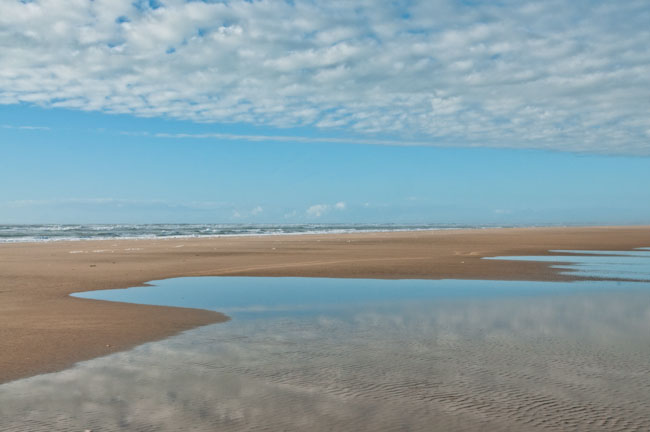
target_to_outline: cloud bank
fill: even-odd
[[[312,127],[374,138],[388,136],[440,145],[511,147],[650,155],[650,28],[650,5],[646,0],[621,2],[547,1],[458,2],[435,0],[385,2],[325,0],[261,1],[6,0],[0,3],[0,104],[24,103],[145,116],[158,116],[202,122],[235,122],[276,127]]]

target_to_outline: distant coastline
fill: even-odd
[[[573,225],[561,224],[465,224],[440,223],[418,224],[378,223],[352,224],[335,223],[331,224],[302,223],[304,224],[0,224],[0,243],[22,243],[64,241],[127,239],[132,240],[142,239],[227,237],[236,236],[262,236],[316,234],[337,234],[375,232],[399,232],[458,229],[547,227],[567,227]]]

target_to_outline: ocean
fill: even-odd
[[[377,232],[431,230],[480,228],[498,227],[494,225],[442,224],[41,224],[19,225],[8,224],[0,226],[0,243],[41,242],[104,239],[142,239],[165,238],[182,238],[236,236],[284,235],[307,234]]]

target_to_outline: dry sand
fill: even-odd
[[[126,349],[144,342],[163,338],[190,328],[227,319],[224,315],[211,311],[138,305],[88,300],[69,297],[72,292],[138,286],[148,281],[174,277],[212,275],[384,278],[530,280],[567,280],[544,263],[479,260],[487,256],[512,255],[545,255],[549,249],[627,250],[650,245],[650,227],[592,227],[462,230],[353,234],[149,240],[114,240],[18,244],[0,244],[0,383],[40,373],[63,369],[79,361]]]

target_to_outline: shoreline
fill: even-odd
[[[577,280],[581,278],[561,275],[547,263],[481,260],[487,256],[521,255],[549,255],[552,249],[625,250],[650,246],[650,226],[607,227],[559,227],[450,229],[314,234],[288,234],[140,239],[96,239],[65,241],[0,243],[0,383],[43,373],[62,370],[77,362],[129,349],[143,343],[162,339],[202,325],[226,321],[229,317],[214,311],[128,304],[76,298],[68,295],[75,292],[134,287],[155,280],[192,276],[274,276],[397,279],[478,279],[501,280]]]
[[[472,227],[460,228],[456,227],[442,228],[423,228],[383,230],[339,230],[303,232],[269,233],[248,233],[226,234],[196,235],[180,235],[158,236],[108,237],[86,238],[56,238],[37,240],[23,240],[9,241],[0,239],[0,245],[5,244],[30,244],[34,245],[41,244],[65,242],[108,241],[123,241],[121,240],[136,241],[159,240],[208,239],[250,237],[261,238],[267,237],[325,235],[369,234],[393,233],[439,231],[479,230],[488,229],[547,228],[570,228],[569,226],[547,227],[525,226],[527,227],[506,227]]]
[[[478,226],[446,227],[433,227],[411,228],[354,230],[355,229],[327,230],[319,230],[300,232],[282,232],[254,233],[216,234],[196,235],[188,234],[161,236],[127,236],[105,237],[54,237],[45,239],[9,240],[5,237],[0,237],[0,245],[7,244],[29,244],[33,245],[65,242],[108,241],[120,241],[124,240],[133,241],[161,240],[206,239],[249,237],[261,238],[266,237],[326,235],[369,234],[422,232],[435,231],[495,230],[514,229],[557,229],[590,228],[623,228],[645,227],[648,225],[551,225],[493,226],[489,225],[483,226]],[[19,224],[9,224],[5,226],[24,226]],[[87,226],[102,225],[111,225],[109,224],[91,224]],[[42,224],[46,225],[58,225],[56,224]],[[178,224],[182,225],[193,225],[191,224]]]
[[[116,237],[94,238],[56,238],[44,240],[36,240],[0,241],[0,245],[5,244],[29,244],[33,245],[64,242],[68,242],[72,243],[90,241],[120,241],[124,240],[128,241],[167,240],[182,240],[230,238],[249,237],[261,238],[268,237],[293,236],[328,235],[362,234],[385,233],[415,232],[432,231],[459,230],[498,229],[509,229],[500,227],[491,227],[487,228],[433,228],[411,229],[381,230],[347,231],[301,232],[279,233],[268,233],[264,234],[254,233],[199,235],[188,235],[149,237]]]

